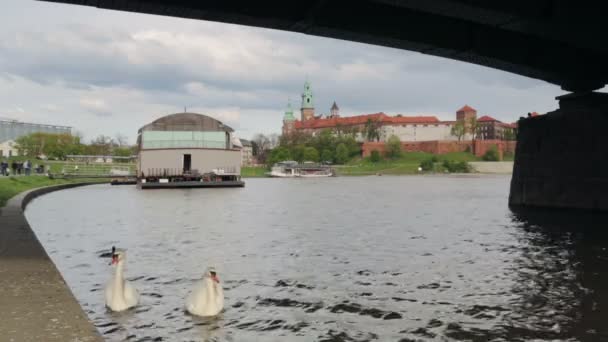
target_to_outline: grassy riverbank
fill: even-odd
[[[268,170],[264,167],[257,167],[253,166],[245,167],[245,166],[241,168],[241,176],[245,178],[260,177],[265,177]]]
[[[35,188],[46,186],[64,184],[68,183],[87,182],[95,183],[96,182],[103,182],[105,179],[84,179],[80,178],[70,179],[51,179],[45,176],[19,176],[15,177],[0,177],[0,207],[3,207],[9,199],[21,192]]]
[[[423,161],[431,158],[436,157],[439,163],[445,160],[456,162],[466,161],[467,162],[480,160],[479,158],[469,153],[464,152],[450,153],[439,155],[421,152],[408,152],[402,154],[400,158],[382,160],[378,162],[372,162],[367,158],[353,160],[345,165],[336,165],[334,167],[338,175],[345,176],[352,176],[373,175],[378,173],[390,175],[402,175],[415,174],[419,173],[418,168]]]

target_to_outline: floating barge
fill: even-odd
[[[241,180],[240,175],[223,173],[220,169],[218,172],[213,172],[200,175],[195,172],[176,175],[165,174],[158,176],[146,176],[141,178],[136,182],[139,189],[156,189],[179,188],[222,188],[243,187],[245,186],[245,182]]]
[[[162,117],[142,127],[138,132],[137,187],[141,189],[193,188],[244,187],[245,183],[241,179],[240,173],[242,157],[241,147],[233,135],[233,129],[214,118],[205,115],[193,113],[177,113]]]

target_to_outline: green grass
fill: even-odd
[[[404,152],[401,157],[394,159],[385,159],[373,164],[368,158],[357,158],[352,160],[343,166],[334,166],[338,175],[348,176],[363,175],[372,175],[377,173],[397,175],[415,174],[419,173],[418,168],[423,160],[429,159],[435,156],[439,161],[448,160],[457,162],[464,161],[479,161],[479,158],[467,152],[455,152],[438,155],[422,152]]]
[[[3,207],[9,199],[21,192],[31,189],[46,186],[80,182],[97,182],[104,181],[104,179],[80,179],[76,178],[72,179],[51,179],[45,176],[31,175],[33,176],[26,176],[8,177],[0,176],[0,207]]]
[[[264,167],[257,167],[253,166],[255,167],[242,167],[241,170],[241,176],[244,177],[266,177],[265,173],[269,171]]]

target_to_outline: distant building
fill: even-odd
[[[250,140],[240,139],[241,144],[242,146],[241,153],[242,161],[242,165],[244,165],[248,166],[253,164],[253,151],[252,144]]]
[[[515,135],[516,125],[514,124],[504,123],[492,117],[486,115],[481,117],[477,120],[478,128],[478,133],[476,138],[483,140],[514,140]]]
[[[0,142],[0,158],[7,157],[17,156],[19,155],[18,151],[16,147],[16,144],[14,140],[7,140],[3,142]]]
[[[184,174],[200,174],[211,173],[231,175],[240,175],[241,161],[241,151],[233,145],[232,138],[233,129],[219,121],[209,116],[193,113],[179,113],[162,117],[142,127],[138,132],[137,144],[139,148],[138,157],[138,177],[167,174],[175,175]]]
[[[18,156],[18,151],[15,142],[20,137],[34,133],[70,134],[71,134],[71,127],[65,126],[52,125],[29,123],[22,122],[15,120],[10,120],[0,119],[0,157]]]
[[[469,105],[465,105],[456,111],[456,121],[442,121],[433,115],[415,116],[397,115],[391,116],[382,112],[344,117],[340,116],[338,106],[335,101],[330,109],[330,114],[325,117],[315,115],[313,95],[310,82],[306,81],[304,85],[300,115],[300,121],[295,118],[291,104],[289,101],[283,117],[282,134],[287,135],[298,132],[314,135],[328,129],[337,132],[354,133],[356,140],[362,142],[366,140],[365,134],[366,126],[374,126],[378,129],[379,137],[379,142],[386,142],[393,134],[403,142],[436,141],[455,141],[459,138],[452,133],[452,129],[457,122],[463,122],[467,132],[460,138],[465,139],[471,139],[470,127],[472,118],[477,118],[477,111]],[[514,136],[515,125],[503,123],[491,117],[492,122],[486,121],[487,115],[478,120],[478,139],[504,139]],[[511,135],[505,133],[509,129],[513,130]]]

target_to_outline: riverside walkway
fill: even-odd
[[[101,337],[80,306],[54,264],[31,229],[24,216],[23,211],[28,202],[38,196],[51,191],[78,186],[84,184],[66,184],[27,191],[12,198],[4,207],[0,208],[0,340],[5,341],[102,341]]]

